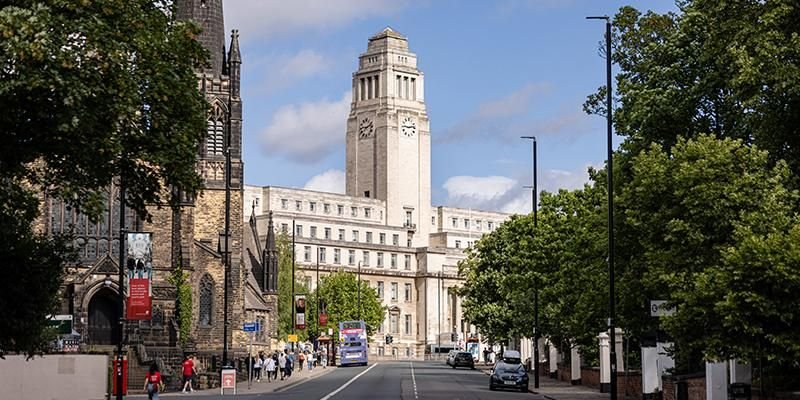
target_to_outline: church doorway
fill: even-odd
[[[88,342],[92,344],[108,345],[117,343],[119,339],[118,321],[119,319],[119,300],[116,292],[108,288],[104,288],[95,293],[89,303],[88,310]]]

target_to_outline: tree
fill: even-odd
[[[276,238],[276,247],[278,254],[278,333],[280,340],[288,340],[287,335],[294,333],[298,335],[298,340],[305,341],[308,337],[307,330],[294,330],[293,312],[294,302],[292,288],[292,284],[294,279],[294,288],[296,294],[308,293],[309,289],[306,285],[302,278],[302,272],[297,269],[293,268],[293,258],[291,238],[287,233],[281,231]],[[307,314],[309,314],[307,307]]]
[[[21,351],[31,354],[44,351],[43,325],[46,314],[54,313],[63,269],[70,258],[66,238],[42,236],[34,226],[40,210],[40,192],[47,190],[48,196],[61,198],[95,220],[102,210],[101,192],[119,175],[128,189],[126,203],[147,219],[147,205],[177,204],[179,199],[173,193],[196,194],[202,182],[196,171],[197,148],[204,135],[207,104],[198,90],[194,69],[207,55],[195,38],[199,28],[192,24],[175,21],[169,2],[154,0],[103,0],[84,2],[21,0],[0,7],[0,64],[0,126],[0,184],[5,195],[0,197],[0,259],[6,272],[21,279],[6,279],[0,286],[0,305],[9,306],[25,298],[28,311],[6,317],[0,324],[0,352]]]
[[[383,322],[386,310],[378,298],[376,289],[370,287],[367,281],[357,282],[356,274],[349,272],[336,272],[320,278],[319,287],[312,293],[307,304],[307,312],[312,317],[307,319],[308,332],[318,337],[323,331],[318,325],[319,304],[324,305],[328,316],[328,328],[333,329],[334,337],[338,337],[338,323],[344,321],[363,320],[366,325],[368,337],[370,337],[377,331],[377,327]],[[361,308],[359,314],[358,299],[358,285],[360,285]]]

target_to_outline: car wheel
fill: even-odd
[[[495,391],[496,389],[494,385],[490,384],[489,386],[489,390],[491,391]]]
[[[452,368],[454,369],[457,367],[454,365],[452,365]]]

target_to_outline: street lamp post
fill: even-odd
[[[538,215],[537,170],[537,141],[535,136],[521,136],[522,139],[528,139],[532,141],[532,170],[533,174],[532,199],[532,211],[534,219],[534,236],[538,227]],[[539,348],[538,344],[539,340],[538,319],[538,282],[534,276],[534,358],[534,387],[539,389]]]
[[[123,327],[124,321],[124,306],[125,302],[124,285],[125,250],[125,237],[127,232],[125,225],[125,203],[126,191],[122,177],[120,173],[119,202],[120,200],[119,217],[120,225],[118,286],[119,294],[119,316],[118,325],[119,333],[117,345],[117,363],[115,372],[116,374],[116,400],[123,400],[122,386],[123,388],[123,355],[122,350],[124,331]],[[109,276],[105,280],[110,281]]]
[[[607,145],[607,167],[608,213],[608,259],[609,281],[609,317],[608,321],[610,344],[610,359],[609,363],[611,375],[610,380],[610,396],[611,400],[616,400],[617,396],[617,376],[615,330],[614,322],[615,316],[614,264],[613,219],[613,167],[612,158],[613,154],[612,149],[612,80],[611,67],[612,63],[611,40],[611,22],[609,16],[593,16],[586,19],[605,20],[606,24],[606,33],[605,37],[606,45],[606,74],[607,82],[606,89]]]
[[[442,299],[441,295],[442,287],[442,273],[440,270],[439,274],[438,285],[438,323],[437,346],[437,359],[441,352],[441,323]]]
[[[295,220],[293,217],[292,222],[292,267],[291,288],[292,294],[291,299],[292,321],[291,319],[292,334],[295,335],[296,333],[296,324],[295,317],[296,319],[295,311],[296,313],[295,306],[295,260],[296,254],[295,237],[296,231]],[[292,352],[295,348],[295,342],[292,342]]]

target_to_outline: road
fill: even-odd
[[[337,368],[333,371],[309,381],[298,384],[273,393],[237,395],[237,399],[258,400],[276,399],[287,400],[430,400],[465,400],[526,399],[530,400],[541,398],[532,394],[507,391],[488,391],[488,375],[476,370],[456,369],[447,366],[441,361],[386,362],[380,361],[364,367]],[[194,396],[190,394],[180,394],[176,397],[202,400],[223,399],[219,396]]]

